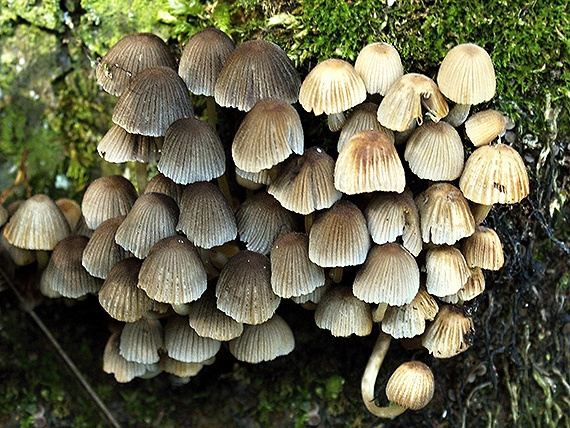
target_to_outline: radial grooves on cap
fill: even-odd
[[[163,330],[162,325],[158,319],[153,319],[144,317],[136,321],[125,324],[121,333],[120,340],[119,352],[126,360],[144,364],[151,364],[158,363],[160,358],[159,353],[159,349],[163,348]]]
[[[400,56],[398,52],[392,45],[382,42],[376,42],[367,45],[361,50],[356,60],[354,68],[360,75],[365,83],[366,89],[369,94],[379,94],[384,96],[390,87],[397,79],[403,75],[403,68]]]
[[[474,146],[479,147],[488,144],[500,135],[504,133],[506,125],[506,118],[499,111],[489,109],[487,110],[481,111],[469,117],[465,122],[465,133]]]
[[[119,98],[115,106],[112,118],[113,122],[123,128],[130,133],[157,137],[163,136],[170,125],[178,119],[186,117],[193,117],[193,108],[188,90],[184,82],[175,71],[167,67],[153,67],[144,70],[135,77]]]
[[[337,145],[337,151],[340,152],[343,147],[352,136],[363,130],[374,130],[382,132],[394,143],[394,135],[393,131],[383,126],[378,122],[377,117],[378,105],[373,103],[364,103],[355,107],[349,115],[340,133]]]
[[[216,303],[216,298],[214,293],[207,290],[200,299],[190,304],[189,311],[189,325],[195,330],[197,334],[203,337],[207,337],[221,341],[228,341],[241,335],[243,331],[243,324],[236,321],[217,308]]]
[[[133,161],[144,163],[157,161],[160,156],[160,150],[162,146],[162,139],[160,138],[129,133],[118,125],[113,125],[100,141],[97,146],[97,150],[100,156],[104,158],[107,162],[116,163],[121,163]]]
[[[463,255],[456,247],[445,245],[430,248],[426,254],[426,286],[428,293],[438,297],[443,297],[457,293],[465,284],[468,280],[469,274],[468,266]]]
[[[162,150],[162,155],[157,165],[159,171],[179,184],[187,184],[202,181],[207,181],[220,176],[225,172],[226,163],[224,149],[221,141],[215,130],[206,122],[193,118],[183,118],[176,121],[167,129]]]
[[[182,195],[180,205],[181,214],[176,229],[182,232],[197,246],[201,248],[210,248],[221,245],[235,238],[237,234],[237,228],[234,214],[228,202],[216,186],[208,182],[197,182],[187,186]]]
[[[413,361],[404,363],[397,368],[388,381],[386,388],[386,394],[389,401],[395,404],[411,410],[418,410],[426,406],[432,399],[434,392],[434,377],[432,372],[427,365],[418,361]]]
[[[164,342],[166,351],[171,358],[185,362],[190,362],[199,363],[208,359],[216,355],[221,346],[221,342],[213,339],[199,336],[190,326],[186,317],[182,317],[177,315],[172,315],[169,319],[165,327],[165,333]]]
[[[120,355],[120,332],[116,332],[111,335],[106,344],[103,356],[103,372],[110,374],[114,374],[116,381],[120,383],[124,383],[129,382],[138,376],[144,375],[147,371],[147,365],[131,361],[128,361]]]
[[[504,265],[504,257],[502,244],[498,235],[494,230],[483,226],[477,226],[474,234],[463,241],[462,246],[462,250],[468,265],[470,268],[477,267],[490,270],[498,270]]]
[[[463,169],[464,161],[464,150],[461,138],[456,130],[451,125],[446,122],[441,121],[437,123],[429,121],[416,129],[407,141],[404,157],[408,163],[412,172],[420,178],[433,181],[451,181],[456,179],[460,176]]]
[[[415,259],[404,247],[396,243],[391,243],[375,246],[371,249],[363,266],[358,270],[353,285],[353,292],[356,297],[368,303],[386,303],[393,306],[400,306],[411,302],[418,292],[420,284],[419,269]]]
[[[435,358],[450,358],[468,349],[471,337],[474,331],[472,320],[464,315],[463,310],[457,307],[449,305],[443,305],[437,315],[433,323],[428,326],[425,333],[422,337],[422,344]]]

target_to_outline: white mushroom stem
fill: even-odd
[[[376,379],[391,342],[391,336],[380,331],[379,335],[364,372],[361,383],[361,392],[364,403],[369,411],[376,416],[383,418],[387,418],[392,419],[398,416],[407,409],[398,405],[394,405],[383,407],[378,406],[374,401]]]

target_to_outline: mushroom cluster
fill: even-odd
[[[284,319],[276,313],[282,299],[290,299],[313,310],[316,325],[336,336],[369,335],[377,323],[381,331],[362,380],[362,395],[367,408],[380,417],[394,417],[406,409],[423,408],[433,396],[433,374],[423,362],[409,362],[397,370],[387,387],[388,399],[397,405],[385,409],[374,404],[376,377],[392,339],[412,339],[436,358],[449,358],[469,348],[474,324],[461,305],[482,293],[486,285],[482,269],[499,270],[505,261],[498,233],[482,224],[493,204],[515,204],[529,194],[528,176],[520,155],[500,139],[509,122],[501,113],[491,110],[470,111],[495,96],[495,74],[488,52],[474,44],[457,45],[444,57],[435,81],[422,73],[405,73],[398,51],[385,42],[364,46],[354,65],[339,59],[328,59],[315,66],[303,81],[282,48],[265,40],[247,41],[236,47],[229,37],[217,29],[206,29],[192,36],[184,48],[179,64],[163,41],[150,34],[129,35],[113,46],[97,65],[97,80],[104,90],[117,97],[112,126],[97,148],[107,162],[156,162],[159,173],[149,182],[138,181],[138,192],[130,181],[120,175],[99,178],[90,184],[82,201],[83,222],[58,237],[59,243],[41,249],[54,250],[41,281],[45,295],[76,298],[95,292],[101,305],[122,326],[110,336],[104,352],[104,370],[121,382],[165,372],[187,379],[212,362],[225,341],[236,359],[256,364],[290,353],[295,347],[294,335]],[[296,104],[308,112],[327,115],[330,132],[340,131],[336,151],[313,145],[306,147],[303,126]],[[240,109],[245,115],[231,142],[224,144],[217,132],[219,106]],[[24,249],[20,217],[31,227],[36,224],[26,212],[27,201],[13,214],[2,235],[9,243]],[[191,95],[206,97],[208,122],[195,117]]]

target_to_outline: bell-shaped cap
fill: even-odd
[[[465,164],[464,170],[459,181],[459,186],[466,198],[473,202],[484,205],[492,205],[496,203],[509,204],[518,203],[529,194],[529,179],[524,163],[519,153],[511,147],[501,143],[494,145],[487,145],[479,147],[470,155]]]
[[[163,66],[176,70],[177,66],[176,59],[165,42],[156,35],[148,33],[136,33],[124,37],[111,47],[104,57],[97,63],[96,74],[97,82],[102,86],[105,91],[115,96],[120,96],[135,76],[143,70],[150,67]]]
[[[138,198],[124,220],[118,228],[115,237],[115,242],[125,249],[129,251],[137,257],[142,259],[146,257],[154,244],[163,238],[176,235],[176,227],[179,216],[179,209],[175,201],[170,197],[166,195],[158,193],[145,193]]]
[[[174,122],[166,131],[161,157],[157,165],[158,170],[167,177],[171,178],[175,182],[183,185],[200,181],[209,181],[220,176],[225,172],[226,162],[224,148],[218,134],[208,123],[195,118],[181,118]]]
[[[315,311],[315,322],[319,328],[329,330],[334,337],[348,337],[353,334],[360,336],[365,336],[371,333],[373,324],[372,319],[372,312],[369,304],[364,302],[353,295],[350,286],[336,285],[332,285],[324,294]]]
[[[85,192],[81,206],[84,218],[88,227],[93,230],[106,220],[116,217],[126,215],[130,210],[138,196],[135,187],[129,180],[122,176],[118,175],[112,175],[99,178],[91,182]]]
[[[474,331],[473,323],[471,319],[465,315],[463,310],[458,307],[450,305],[442,305],[434,321],[427,327],[426,331],[422,337],[422,344],[435,358],[450,358],[468,349],[471,343]]]
[[[292,330],[282,318],[275,314],[274,316],[262,324],[254,325],[246,325],[242,334],[237,338],[232,340],[229,344],[229,350],[238,360],[250,363],[258,363],[264,361],[270,361],[280,356],[286,355],[292,352],[295,346],[295,342]]]
[[[287,209],[300,214],[306,215],[318,210],[328,208],[341,198],[342,194],[334,185],[334,172],[335,162],[321,147],[312,147],[304,151],[303,156],[293,155],[284,163],[275,179],[269,186],[267,192],[272,195]]]
[[[3,231],[4,236],[10,244],[18,248],[34,250],[53,250],[56,244],[71,233],[70,227],[64,215],[55,203],[49,196],[41,194],[37,194],[22,202],[6,224]]]
[[[317,116],[324,113],[329,115],[345,111],[363,102],[366,98],[366,88],[364,82],[353,66],[344,60],[331,58],[319,63],[306,77],[301,86],[299,96],[299,101],[302,107],[308,112],[312,112]]]
[[[130,133],[118,125],[113,125],[102,138],[97,146],[97,150],[99,154],[105,161],[113,163],[121,163],[134,161],[143,163],[152,162],[156,162],[160,157],[160,152],[163,142],[161,137],[155,137]]]
[[[249,111],[260,99],[271,98],[280,99],[291,104],[297,101],[301,83],[300,78],[292,62],[279,46],[271,42],[263,40],[251,40],[241,44],[230,54],[215,84],[214,96],[217,103],[223,107],[234,107],[243,111]]]
[[[170,125],[180,118],[193,117],[193,111],[192,102],[187,88],[184,82],[173,69],[166,67],[152,67],[144,70],[135,77],[119,98],[115,106],[112,118],[113,122],[123,128],[130,133],[158,137],[163,136]]]
[[[213,184],[209,182],[199,182],[188,185],[185,189],[180,200],[180,210],[181,214],[177,225],[176,230],[185,234],[198,248],[210,248],[221,245],[236,238],[237,232],[237,227],[234,214],[231,207],[219,189]]]
[[[426,107],[432,120],[437,122],[448,114],[449,108],[447,103],[433,80],[424,75],[416,73],[410,73],[402,76],[392,85],[381,102],[378,109],[377,117],[380,124],[394,131],[406,131],[414,120],[420,125],[423,123],[423,118],[422,105]]]
[[[467,263],[470,268],[478,267],[483,269],[494,270],[498,270],[504,265],[504,256],[502,244],[498,235],[493,229],[480,225],[476,227],[474,234],[463,241],[461,247]]]
[[[364,130],[352,136],[343,147],[338,156],[335,167],[335,187],[340,191],[348,195],[378,191],[402,193],[405,187],[405,172],[401,161],[393,143],[382,131]]]
[[[318,213],[309,233],[309,259],[321,267],[334,267],[355,266],[363,263],[370,247],[370,238],[364,216],[357,206],[347,200],[339,200],[330,208]]]
[[[455,46],[447,53],[440,66],[437,77],[437,81],[441,91],[447,98],[456,103],[473,105],[488,101],[494,96],[496,87],[496,80],[494,68],[489,54],[481,47],[475,44],[470,43],[466,43]]]
[[[221,347],[221,342],[210,338],[199,336],[189,324],[187,318],[177,315],[171,315],[166,323],[164,331],[164,343],[166,352],[170,357],[180,361],[187,362],[200,363],[215,356]]]
[[[214,96],[214,92],[215,84],[225,63],[235,48],[235,45],[228,35],[218,29],[210,27],[196,33],[190,38],[184,47],[181,56],[178,72],[191,92],[198,95]]]
[[[340,152],[348,140],[354,135],[365,130],[374,130],[382,132],[394,143],[395,139],[393,131],[381,125],[377,119],[377,115],[378,105],[370,102],[366,102],[355,107],[348,116],[344,124],[340,133],[337,145],[337,151]]]
[[[365,83],[366,89],[369,94],[379,94],[384,96],[392,84],[403,75],[403,68],[400,56],[397,50],[390,44],[383,42],[375,42],[365,46],[360,52],[356,60],[354,68],[360,75]]]
[[[403,247],[395,242],[372,247],[364,264],[357,272],[353,285],[353,292],[356,297],[368,303],[386,303],[393,306],[400,306],[411,302],[418,292],[420,285],[420,276],[416,259]]]
[[[160,359],[159,350],[164,348],[164,334],[162,325],[159,319],[143,317],[136,321],[126,323],[121,331],[119,349],[119,353],[128,361],[132,361],[143,364],[153,364],[158,363]]]
[[[396,369],[389,379],[386,388],[386,396],[390,402],[410,410],[418,410],[426,406],[431,400],[434,394],[435,384],[433,373],[427,365],[418,361],[411,361],[402,364]]]
[[[413,173],[417,176],[422,179],[433,181],[452,181],[458,178],[461,174],[464,164],[464,150],[462,141],[460,136],[453,126],[443,121],[436,123],[429,121],[417,128],[407,141],[404,157]]]
[[[304,150],[304,134],[300,118],[295,108],[285,101],[278,99],[262,99],[255,104],[242,121],[234,137],[232,147],[232,157],[237,168],[249,172],[258,172],[270,168],[286,159],[291,153],[302,154]]]

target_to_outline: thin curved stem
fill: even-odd
[[[392,419],[403,413],[407,409],[397,405],[382,407],[377,406],[374,399],[374,393],[377,375],[389,348],[391,340],[391,336],[380,331],[379,335],[364,372],[361,383],[361,392],[363,401],[369,411],[376,416],[383,418],[387,418]]]

